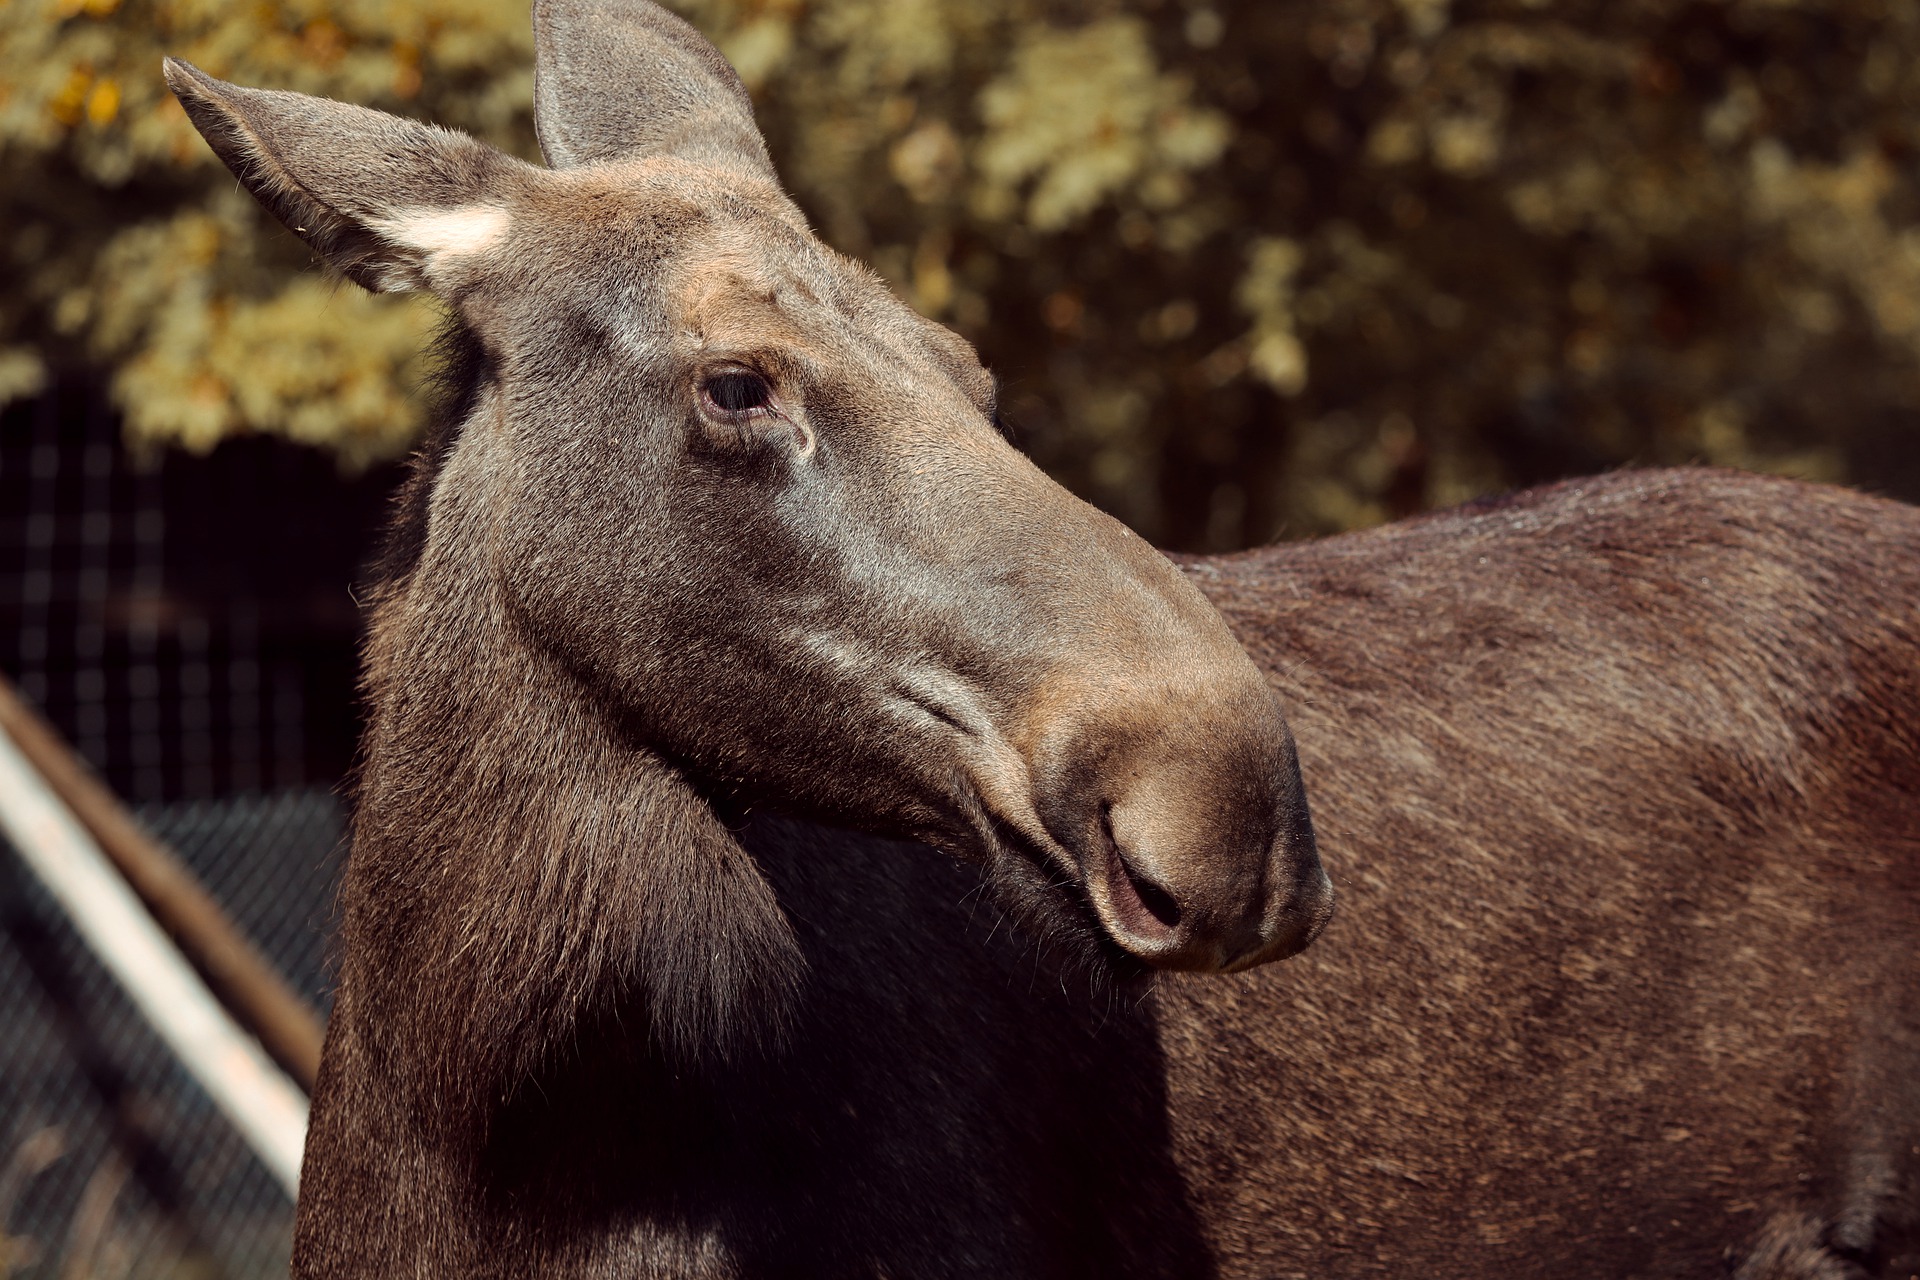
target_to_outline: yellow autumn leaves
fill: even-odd
[[[261,217],[239,205],[158,81],[161,53],[182,55],[223,76],[427,115],[529,153],[530,46],[521,2],[313,2],[243,8],[186,0],[20,0],[0,20],[0,119],[14,180],[32,183],[36,166],[79,168],[113,221],[73,241],[21,208],[8,211],[63,261],[27,286],[34,305],[9,307],[9,343],[0,356],[0,398],[32,393],[46,358],[77,353],[108,370],[114,397],[136,438],[203,449],[238,431],[271,431],[336,448],[348,461],[365,462],[403,449],[418,425],[416,353],[432,304],[377,298],[288,274],[299,257]],[[1182,203],[1189,173],[1216,161],[1229,133],[1225,117],[1193,102],[1190,83],[1157,67],[1143,20],[1117,16],[1062,30],[1007,9],[916,0],[847,0],[833,5],[695,3],[690,8],[757,87],[782,76],[822,118],[806,120],[797,166],[831,182],[836,167],[883,149],[888,173],[917,202],[961,201],[989,221],[1023,221],[1041,233],[1064,229],[1123,192],[1162,212]],[[1009,29],[1020,33],[1009,65],[978,94],[982,136],[962,137],[973,120],[915,116],[906,96],[863,119],[861,104],[874,90],[913,91]],[[906,287],[934,312],[951,312],[957,291],[938,233],[907,250]],[[805,19],[807,39],[832,53],[831,70],[805,85],[795,27]],[[176,187],[162,207],[142,207],[148,180]]]
[[[1036,231],[1051,232],[1070,226],[1121,192],[1129,193],[1148,209],[1163,210],[1181,205],[1189,194],[1188,173],[1217,161],[1231,133],[1225,116],[1193,103],[1190,81],[1157,68],[1145,22],[1135,17],[1112,17],[1067,32],[1043,28],[1027,33],[1015,47],[1008,70],[985,87],[978,100],[984,128],[973,156],[982,182],[974,206],[983,218],[1003,221],[1016,211],[1019,191],[1028,188],[1023,220]]]
[[[1003,379],[1003,403],[1039,462],[1149,535],[1180,546],[1223,546],[1362,525],[1518,482],[1623,463],[1718,462],[1920,490],[1920,5],[1881,0],[1649,0],[1629,7],[1504,0],[1468,10],[1437,0],[674,0],[742,71],[784,178],[828,242],[873,264],[911,303],[971,337]],[[177,53],[229,79],[326,95],[461,127],[531,159],[531,51],[525,0],[14,0],[0,6],[0,403],[70,373],[106,386],[137,440],[203,449],[243,431],[278,432],[361,463],[402,451],[418,428],[421,339],[437,321],[430,301],[369,297],[316,271],[302,248],[236,191],[160,84],[159,57]]]
[[[297,247],[243,197],[194,133],[158,75],[163,54],[177,54],[239,80],[363,100],[401,111],[414,103],[512,143],[530,97],[524,12],[515,4],[303,4],[236,6],[192,0],[18,0],[0,9],[0,144],[6,178],[0,213],[11,250],[0,311],[0,401],[35,393],[51,368],[93,369],[138,441],[206,450],[232,434],[264,430],[330,448],[352,465],[391,456],[408,446],[418,427],[418,349],[435,322],[431,304],[412,299],[372,298],[314,273]],[[427,69],[435,73],[430,102],[421,102]]]

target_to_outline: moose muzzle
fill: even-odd
[[[1185,663],[1177,679],[1136,684],[1124,695],[1083,692],[1068,703],[1079,711],[1049,724],[1031,759],[1036,809],[1049,832],[1077,860],[1088,898],[1113,941],[1156,968],[1229,973],[1295,954],[1315,939],[1332,914],[1333,890],[1318,856],[1295,749],[1274,695],[1236,644],[1212,662]]]

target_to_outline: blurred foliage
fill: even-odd
[[[1071,485],[1171,546],[1220,547],[1357,526],[1534,479],[1628,463],[1706,461],[1862,483],[1920,498],[1920,4],[1885,0],[1297,0],[681,0],[742,70],[786,179],[830,243],[873,262],[914,305],[971,336],[1003,377],[1007,412],[1036,458]],[[234,80],[324,94],[463,127],[531,158],[529,43],[525,0],[6,0],[0,27],[0,398],[29,394],[49,372],[104,370],[134,438],[203,449],[235,431],[277,431],[363,463],[403,449],[418,419],[415,364],[431,303],[368,297],[317,272],[295,241],[252,207],[194,136],[157,74],[163,50]]]

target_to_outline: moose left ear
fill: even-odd
[[[468,136],[380,112],[297,93],[244,88],[221,81],[180,60],[169,58],[163,63],[168,83],[203,137],[252,194],[294,232],[351,279],[373,291],[446,290],[463,267],[495,247],[509,228],[511,198],[539,171]]]
[[[541,149],[552,168],[567,168],[635,155],[670,155],[697,163],[747,171],[777,181],[744,84],[722,54],[694,26],[650,0],[535,0],[535,123]]]

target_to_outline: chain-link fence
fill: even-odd
[[[117,418],[87,386],[66,385],[0,412],[0,668],[193,872],[296,991],[322,1009],[327,1005],[326,930],[345,833],[341,808],[331,791],[352,747],[355,621],[348,585],[379,519],[390,477],[343,478],[327,458],[265,441],[225,447],[209,457],[132,458],[121,444]],[[95,1277],[251,1277],[285,1274],[292,1208],[284,1192],[119,989],[13,849],[0,837],[0,1279],[91,1280]]]
[[[0,862],[0,1099],[0,1275],[67,1280],[113,1277],[248,1277],[284,1274],[292,1208],[281,1189],[125,998],[17,858]],[[345,834],[339,804],[326,792],[303,790],[261,796],[149,806],[140,815],[150,831],[173,847],[295,988],[319,1002],[326,997],[325,926]]]

